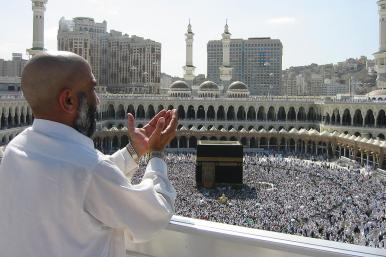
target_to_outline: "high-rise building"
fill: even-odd
[[[263,38],[250,38],[246,40],[240,39],[230,39],[230,32],[229,34],[229,51],[229,59],[224,58],[224,45],[228,45],[224,41],[224,31],[222,40],[212,40],[207,43],[207,73],[208,79],[213,81],[226,87],[228,85],[223,85],[223,79],[221,79],[221,67],[232,68],[231,74],[232,78],[231,81],[243,81],[249,88],[251,95],[279,95],[282,81],[281,73],[282,69],[282,44],[279,39]],[[228,27],[226,24],[226,31],[228,31]]]
[[[12,56],[12,60],[8,60],[0,59],[0,77],[21,77],[22,72],[24,67],[27,62],[27,60],[23,59],[21,53],[13,53]]]
[[[89,62],[99,85],[106,86],[109,92],[118,93],[159,93],[160,81],[161,59],[161,44],[157,42],[134,35],[130,36],[121,32],[112,30],[107,33],[107,22],[97,23],[92,18],[78,17],[71,20],[66,20],[62,18],[59,23],[58,40],[58,49],[73,52],[82,56]]]

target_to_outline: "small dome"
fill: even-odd
[[[231,83],[228,88],[228,91],[249,91],[247,85],[242,82],[238,81],[234,81],[236,82]]]
[[[199,90],[204,91],[217,91],[219,90],[219,86],[214,82],[210,81],[206,81],[204,82],[199,86]]]
[[[368,96],[372,97],[373,96],[386,96],[386,89],[379,89],[372,91],[368,93]]]
[[[188,85],[185,81],[178,80],[178,81],[173,82],[170,87],[170,90],[177,91],[186,90],[190,90],[189,86]]]

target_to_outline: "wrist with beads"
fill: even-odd
[[[139,156],[137,152],[132,145],[130,141],[126,146],[126,149],[133,159],[138,165],[139,162]]]
[[[150,152],[149,153],[149,160],[155,157],[159,158],[163,160],[165,160],[165,156],[164,151],[152,151]]]

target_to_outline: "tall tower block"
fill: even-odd
[[[223,61],[222,66],[219,67],[220,79],[223,83],[224,88],[224,92],[226,92],[227,88],[229,85],[229,83],[232,78],[232,73],[233,69],[230,65],[230,50],[231,34],[229,30],[227,22],[224,28],[224,32],[222,33],[222,37],[223,57]]]
[[[192,82],[195,77],[194,73],[195,69],[195,67],[193,65],[193,38],[194,34],[191,27],[190,21],[189,19],[188,30],[187,28],[187,33],[185,33],[186,39],[185,38],[186,44],[186,65],[183,67],[184,71],[184,78],[187,82]],[[191,86],[192,83],[190,83]]]
[[[35,55],[40,52],[44,51],[44,13],[46,9],[46,7],[45,6],[48,0],[31,0],[32,4],[33,16],[33,41],[32,48],[27,50],[30,55]]]
[[[377,79],[377,87],[380,89],[385,89],[386,87],[386,0],[378,0],[377,2],[378,6],[379,22],[379,51],[374,54],[374,57],[376,62],[376,66],[375,68],[378,74]]]

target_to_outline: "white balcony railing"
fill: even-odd
[[[186,257],[205,257],[209,256],[228,257],[240,256],[241,257],[257,256],[268,257],[300,257],[305,256],[328,257],[352,256],[375,257],[386,256],[386,249],[379,249],[324,240],[291,235],[224,224],[194,219],[174,215],[172,220],[167,228],[159,233],[150,241],[145,243],[135,244],[127,242],[127,256],[134,257],[154,256],[161,257],[171,256]]]

